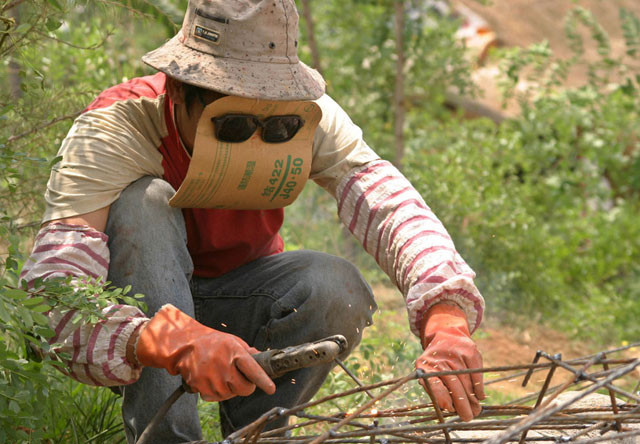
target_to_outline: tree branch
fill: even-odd
[[[394,163],[397,168],[401,169],[405,148],[404,128],[405,116],[404,70],[405,66],[404,39],[405,7],[404,0],[396,0],[394,3],[394,20],[396,51],[396,75],[395,82],[394,103],[395,117],[394,122],[395,144],[395,158]]]
[[[10,136],[7,141],[7,144],[10,144],[20,139],[28,136],[58,123],[64,120],[74,119],[82,113],[82,110],[62,116],[57,117],[41,125],[35,127],[21,134],[17,135]]]
[[[14,48],[17,48],[19,43],[26,39],[27,35],[33,30],[34,30],[39,23],[39,21],[43,19],[43,15],[40,15],[31,25],[31,27],[16,40],[11,39],[11,45],[3,50],[1,45],[4,44],[5,37],[9,36],[11,33],[9,32],[10,26],[8,26],[4,33],[0,46],[0,60],[5,54],[9,54]]]
[[[118,8],[121,8],[133,14],[138,15],[145,19],[152,19],[153,17],[151,14],[143,12],[133,7],[118,1],[106,0],[97,0],[101,3]]]
[[[99,42],[90,46],[83,46],[77,45],[72,43],[58,38],[40,31],[37,31],[37,34],[43,37],[57,42],[73,48],[84,50],[94,50],[104,45],[108,38],[113,35],[113,31],[109,30],[105,35],[103,39]]]
[[[320,56],[315,37],[315,32],[313,18],[311,8],[310,0],[301,0],[303,17],[304,17],[307,26],[309,45],[311,52],[313,66],[316,70],[322,74],[322,70]]]
[[[12,9],[17,6],[26,1],[27,0],[14,0],[14,1],[3,6],[1,10],[3,12]]]

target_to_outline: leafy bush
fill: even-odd
[[[637,222],[640,190],[640,148],[638,139],[639,81],[632,68],[611,55],[607,36],[587,11],[576,8],[565,26],[575,55],[570,60],[556,61],[546,44],[508,51],[503,56],[505,96],[515,96],[514,84],[527,73],[537,87],[522,98],[523,115],[497,126],[487,121],[466,121],[450,115],[443,105],[447,88],[470,91],[469,70],[463,50],[452,38],[457,23],[422,14],[411,14],[405,33],[408,110],[405,134],[409,150],[405,172],[452,233],[459,250],[478,274],[477,282],[487,300],[489,312],[513,313],[557,324],[578,334],[606,340],[638,338],[640,310],[640,226]],[[73,119],[102,88],[148,72],[138,57],[173,34],[186,4],[184,0],[97,1],[75,0],[36,0],[21,3],[19,18],[3,5],[0,9],[0,21],[4,28],[0,38],[0,77],[21,87],[11,94],[7,87],[0,92],[0,386],[0,442],[121,442],[121,429],[114,423],[119,402],[108,391],[81,386],[61,376],[52,357],[38,358],[27,343],[47,349],[50,335],[43,314],[55,300],[72,296],[67,283],[49,282],[44,293],[31,294],[20,288],[16,275],[28,252],[43,209],[42,193],[56,152]],[[393,117],[392,102],[394,78],[393,5],[392,0],[364,0],[356,2],[314,2],[316,30],[329,92],[347,109],[373,148],[386,158],[393,157]],[[305,247],[332,252],[352,259],[372,282],[386,281],[374,262],[338,224],[333,199],[312,185],[288,211],[283,233],[289,248]],[[417,342],[401,343],[382,337],[367,339],[351,365],[370,382],[391,375],[396,361],[410,365],[417,354]],[[581,62],[582,45],[577,29],[590,29],[602,59],[588,66],[588,84],[569,90],[560,88],[563,78]],[[640,45],[639,18],[621,9],[621,20],[629,57],[636,55]],[[92,299],[97,292],[105,299],[122,295],[95,285],[73,302],[90,316],[97,316]],[[322,390],[326,393],[348,387],[344,376],[333,376]],[[309,47],[302,43],[302,57],[309,61]],[[418,10],[422,3],[414,0],[406,5]],[[204,415],[216,416],[203,406]]]
[[[95,322],[103,318],[101,311],[107,304],[122,301],[136,306],[143,295],[127,296],[128,289],[110,289],[100,282],[71,282],[71,278],[42,281],[36,280],[32,288],[28,289],[18,281],[18,264],[12,255],[2,264],[4,271],[0,276],[0,367],[0,442],[38,441],[42,439],[66,437],[64,442],[71,442],[71,435],[88,437],[78,431],[91,426],[87,421],[74,422],[73,413],[82,414],[84,418],[96,417],[79,395],[88,393],[80,388],[73,388],[69,394],[69,384],[58,370],[64,368],[61,362],[71,357],[56,350],[60,344],[48,342],[56,334],[49,326],[45,314],[54,307],[62,312],[75,311],[76,315],[70,319],[72,323],[79,325],[84,322]],[[94,407],[104,413],[110,411],[108,401],[99,394],[93,399],[106,401]],[[68,401],[70,393],[77,407],[77,411],[62,408]],[[108,429],[93,428],[93,433],[104,437]],[[68,411],[72,416],[60,415],[60,411]],[[50,408],[43,411],[45,404]]]
[[[354,122],[362,128],[366,142],[382,157],[393,160],[395,147],[393,136],[393,100],[395,77],[395,47],[393,26],[394,0],[364,0],[356,2],[313,2],[315,33],[323,63],[323,73],[327,82],[327,92],[347,111]],[[430,120],[450,114],[445,105],[445,91],[450,88],[471,94],[470,68],[463,46],[453,37],[458,25],[457,21],[435,15],[420,1],[406,1],[407,15],[404,39],[406,64],[405,82],[408,109],[418,110]],[[301,248],[316,249],[347,258],[358,266],[370,283],[384,283],[391,285],[389,280],[337,218],[335,201],[325,192],[312,184],[307,186],[296,202],[286,209],[286,219],[282,232],[287,248],[293,250]],[[310,59],[310,49],[304,42],[301,46],[301,57]],[[303,43],[309,30],[302,21]],[[415,122],[408,122],[407,127],[413,126]]]
[[[600,45],[602,59],[587,66],[591,75],[587,84],[571,89],[558,88],[562,79],[557,66],[579,63],[581,53],[577,35],[572,35],[576,53],[573,60],[553,63],[551,51],[543,45],[511,51],[503,61],[512,86],[526,71],[535,76],[535,86],[522,100],[522,115],[497,127],[484,121],[429,121],[427,115],[415,115],[423,124],[413,132],[411,158],[406,172],[443,220],[455,239],[458,247],[478,273],[477,281],[484,293],[491,311],[500,310],[555,324],[572,332],[606,341],[637,338],[640,333],[636,320],[640,314],[639,293],[640,226],[637,217],[640,206],[640,144],[638,140],[639,78],[631,76],[623,63],[607,57],[605,38],[587,11],[580,10],[569,17],[569,25],[576,17],[589,26]],[[634,53],[640,34],[640,28],[635,28],[635,36],[628,35],[629,53]],[[618,83],[608,83],[615,77]]]
[[[19,270],[28,253],[43,210],[42,194],[58,148],[73,119],[102,88],[142,73],[142,65],[122,57],[121,48],[127,47],[139,54],[155,45],[154,37],[166,35],[173,24],[154,4],[159,2],[119,2],[35,0],[28,2],[5,2],[0,8],[0,22],[3,28],[0,38],[0,76],[5,87],[0,93],[0,442],[120,442],[123,436],[113,439],[114,432],[122,435],[115,406],[118,402],[108,390],[84,387],[63,376],[56,368],[65,357],[55,352],[56,345],[46,341],[54,335],[47,325],[45,314],[54,304],[79,311],[76,323],[100,317],[99,307],[108,301],[124,300],[138,304],[121,289],[109,289],[98,283],[71,286],[68,280],[54,280],[36,284],[33,290],[25,290],[18,281]],[[115,24],[132,27],[136,20],[158,15],[159,26],[141,36],[113,31]],[[34,353],[34,348],[45,354]]]
[[[556,60],[546,43],[504,51],[501,55],[505,98],[516,97],[515,85],[525,77],[532,87],[519,97],[523,114],[498,126],[486,120],[467,121],[437,110],[447,87],[465,88],[464,76],[448,78],[438,73],[443,65],[421,65],[418,71],[409,70],[408,96],[425,94],[424,106],[413,106],[407,115],[406,138],[409,151],[405,173],[449,229],[461,253],[478,273],[477,283],[487,299],[488,313],[517,316],[552,323],[577,335],[589,335],[604,341],[637,338],[640,329],[637,324],[640,268],[637,264],[640,252],[637,220],[640,186],[640,152],[638,138],[638,79],[633,67],[611,55],[608,37],[588,11],[576,7],[566,19],[567,35],[575,54],[568,60]],[[358,11],[338,17],[327,2],[320,17],[340,23],[349,45],[340,45],[340,35],[323,49],[331,63],[328,73],[330,90],[364,129],[366,139],[380,154],[391,156],[390,110],[381,105],[390,103],[392,62],[375,48],[384,48],[390,25],[380,17],[390,14],[383,1],[370,7],[358,6]],[[384,282],[376,266],[334,226],[336,218],[322,215],[335,212],[331,200],[305,189],[305,194],[288,212],[287,238],[294,246],[318,244],[350,258],[361,267],[368,278]],[[639,19],[623,8],[620,12],[628,56],[633,56],[640,46]],[[444,34],[428,31],[411,41],[424,42],[425,36],[431,37],[429,54],[413,50],[423,58],[443,62],[440,47],[456,47]],[[585,45],[578,30],[585,27],[597,46],[600,59],[589,64],[582,58]],[[561,86],[575,67],[588,70],[587,84],[569,90]],[[377,23],[376,42],[360,24]],[[461,66],[461,55],[452,50],[448,64]],[[361,72],[362,61],[371,53],[376,54]],[[432,90],[425,79],[441,79]],[[311,239],[304,236],[310,224],[314,227]],[[371,52],[361,45],[371,45]],[[423,92],[418,89],[422,78]]]
[[[107,444],[122,444],[126,443],[121,414],[122,398],[109,390],[77,383],[67,378],[61,388],[67,401],[65,407],[65,413],[61,414],[57,409],[60,407],[57,402],[47,404],[49,410],[46,417],[49,418],[50,430],[47,434],[47,441],[53,444],[84,443]]]

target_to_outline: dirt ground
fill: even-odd
[[[622,55],[624,44],[619,13],[620,7],[640,16],[640,2],[635,0],[490,0],[484,4],[477,0],[452,0],[452,4],[466,6],[483,17],[497,34],[499,46],[508,47],[518,46],[525,47],[543,40],[547,40],[557,56],[564,58],[572,55],[567,44],[563,27],[565,18],[571,9],[580,7],[591,11],[596,20],[609,35],[611,42],[612,50],[615,55]],[[589,57],[595,58],[595,42],[585,41]],[[587,33],[583,32],[583,36],[587,37]]]
[[[565,19],[572,8],[583,8],[589,10],[597,22],[609,37],[612,58],[621,58],[635,73],[640,73],[640,67],[635,59],[625,54],[626,48],[620,18],[620,9],[623,8],[640,18],[640,1],[636,0],[493,0],[486,1],[473,0],[451,0],[452,5],[466,7],[482,17],[496,36],[496,46],[500,48],[525,47],[547,40],[556,58],[567,59],[572,55],[564,31]],[[504,117],[514,117],[519,111],[519,105],[513,101],[507,104],[506,109],[502,109],[502,99],[497,87],[498,67],[495,58],[489,57],[472,74],[474,81],[484,93],[481,97],[471,102],[500,114]],[[584,40],[585,53],[583,60],[588,63],[598,60],[597,45],[584,25],[577,29]],[[585,63],[573,68],[564,86],[583,86],[587,81],[587,71]],[[531,85],[523,80],[517,89],[524,89]],[[480,114],[489,115],[488,111]],[[471,109],[471,104],[465,108]]]
[[[620,346],[621,344],[602,345],[590,340],[572,338],[559,331],[552,330],[548,327],[524,322],[516,327],[502,324],[499,319],[491,318],[485,320],[473,336],[482,354],[485,367],[510,366],[530,363],[539,349],[551,354],[562,353],[563,360],[585,356],[605,350]],[[385,331],[385,325],[378,325],[376,334],[398,335],[397,324],[405,325],[408,332],[407,317],[403,299],[397,290],[377,285],[373,290],[381,312],[380,318],[387,322],[391,320],[395,325],[395,331]],[[526,388],[521,386],[523,375],[495,383],[490,383],[487,387],[511,399],[539,392],[547,371],[534,374]],[[565,371],[558,371],[552,381],[552,387],[565,381],[571,376]],[[634,348],[614,357],[621,358],[640,358],[640,348]],[[625,386],[634,385],[640,380],[640,371],[636,371],[631,378],[624,382]],[[485,383],[508,373],[492,374],[485,375]],[[406,334],[407,340],[417,340]],[[496,402],[502,403],[503,399]]]

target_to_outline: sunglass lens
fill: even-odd
[[[273,116],[264,120],[264,125],[262,135],[264,141],[270,143],[280,143],[288,141],[292,139],[304,123],[300,117],[296,116]]]
[[[256,130],[258,125],[258,120],[253,116],[237,115],[235,116],[224,116],[220,118],[216,118],[212,119],[216,130],[216,136],[220,141],[232,143],[239,143],[248,140]]]

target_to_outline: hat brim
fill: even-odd
[[[316,100],[325,93],[325,83],[320,73],[301,62],[291,64],[259,62],[213,56],[187,47],[180,41],[181,34],[179,33],[162,46],[144,55],[142,61],[152,67],[172,77],[187,83],[207,89],[215,90],[224,94],[264,100]]]

